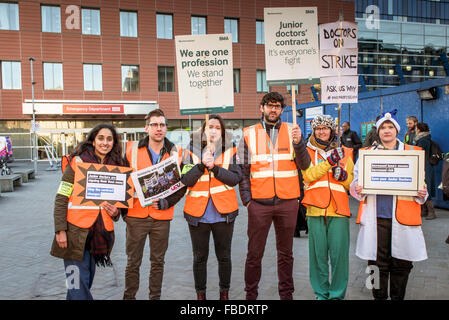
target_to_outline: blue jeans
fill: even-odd
[[[67,294],[66,299],[69,300],[93,300],[90,290],[91,286],[92,286],[96,268],[94,260],[89,251],[85,250],[83,257],[83,261],[72,260],[64,259],[64,263],[66,275]]]

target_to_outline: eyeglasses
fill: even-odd
[[[268,109],[275,110],[280,110],[282,109],[282,105],[280,104],[274,104],[268,103],[265,105]]]
[[[166,125],[165,123],[149,123],[149,125],[152,129],[156,129],[160,127],[162,129],[163,129],[167,126]]]
[[[330,130],[328,131],[332,130],[328,127],[317,127],[313,130],[318,131],[325,131]]]

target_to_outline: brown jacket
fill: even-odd
[[[72,224],[67,222],[67,217],[68,197],[60,194],[56,194],[54,206],[54,217],[55,233],[62,230],[65,230],[67,234],[67,248],[60,248],[56,241],[56,236],[54,236],[50,254],[55,257],[65,259],[82,261],[86,243],[87,236],[89,232],[89,228],[80,228]],[[74,184],[74,177],[75,173],[69,164],[65,170],[61,180]],[[111,231],[112,243],[114,243],[114,231]],[[120,214],[113,218],[113,220],[118,221]]]

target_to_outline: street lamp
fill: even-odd
[[[37,173],[37,146],[36,125],[35,113],[34,100],[34,84],[35,84],[33,76],[33,61],[35,61],[34,56],[29,58],[31,70],[31,75],[32,95],[32,121],[31,128],[33,136],[33,146],[32,155],[34,168],[34,172]]]

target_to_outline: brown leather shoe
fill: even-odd
[[[204,292],[199,292],[201,293],[197,293],[197,300],[207,300],[206,297],[206,293]]]
[[[220,300],[229,300],[228,292],[227,290],[225,291],[220,291]]]

